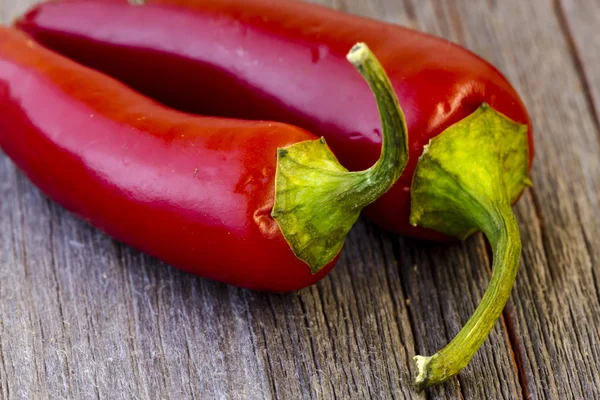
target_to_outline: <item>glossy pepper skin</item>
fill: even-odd
[[[273,203],[273,190],[277,148],[316,137],[307,131],[281,123],[253,122],[194,116],[171,110],[138,94],[113,79],[46,50],[21,32],[0,27],[0,147],[43,192],[63,206],[112,236],[186,271],[231,284],[254,289],[277,291],[292,291],[315,283],[331,269],[333,261],[314,276],[305,263],[296,258],[270,214]]]
[[[402,234],[431,239],[444,238],[442,234],[409,224],[411,181],[416,165],[425,145],[451,125],[464,119],[484,103],[515,121],[528,126],[530,163],[533,157],[533,141],[530,121],[526,110],[517,93],[497,69],[476,55],[448,41],[398,26],[346,14],[315,5],[288,0],[224,0],[204,1],[182,0],[148,0],[142,5],[129,5],[126,0],[66,0],[40,4],[16,23],[18,27],[28,32],[45,45],[77,60],[115,76],[137,89],[175,108],[202,114],[288,122],[324,136],[342,164],[352,170],[365,169],[378,158],[381,140],[381,124],[368,87],[344,60],[345,51],[356,41],[365,41],[377,56],[390,78],[405,113],[410,135],[409,162],[402,176],[392,189],[366,210],[367,215],[383,228]]]

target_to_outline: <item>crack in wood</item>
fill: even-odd
[[[278,397],[278,393],[277,388],[274,377],[275,376],[274,371],[273,364],[271,359],[270,352],[266,348],[265,354],[267,361],[270,373],[268,374],[272,392],[273,398],[277,399]],[[267,341],[267,336],[264,327],[262,329],[263,340],[266,345]]]
[[[594,98],[591,88],[577,44],[564,11],[561,0],[553,0],[554,11],[555,11],[563,37],[566,39],[568,47],[577,75],[583,86],[584,94],[587,104],[589,113],[592,117],[597,134],[600,136],[600,120]]]
[[[9,372],[7,368],[7,364],[5,360],[5,354],[4,347],[2,342],[2,338],[4,330],[4,325],[2,318],[0,318],[0,361],[2,368],[2,373],[0,377],[0,387],[3,394],[5,393],[7,399],[11,398],[10,397],[10,386],[8,376],[9,378]]]

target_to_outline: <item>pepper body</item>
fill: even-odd
[[[300,128],[278,123],[246,121],[195,116],[171,110],[131,90],[113,79],[46,50],[21,32],[0,28],[0,146],[34,184],[55,201],[113,237],[191,273],[248,288],[275,291],[293,291],[314,283],[323,277],[333,266],[333,261],[313,276],[307,265],[295,257],[270,214],[273,204],[277,148],[316,137]]]
[[[225,0],[211,1],[173,0],[148,0],[140,6],[129,5],[126,0],[69,0],[42,4],[18,21],[17,26],[31,34],[43,44],[81,62],[108,73],[162,102],[182,110],[202,114],[261,120],[277,120],[297,125],[324,137],[343,165],[352,170],[360,170],[372,165],[379,155],[381,140],[381,123],[369,88],[345,61],[345,52],[357,41],[367,42],[388,74],[405,113],[410,137],[408,164],[402,176],[391,190],[364,211],[381,227],[398,233],[431,239],[445,238],[442,234],[409,224],[410,194],[413,173],[425,145],[450,126],[464,119],[484,103],[515,121],[528,126],[530,163],[533,156],[533,144],[528,114],[515,90],[496,68],[469,51],[445,40],[398,26],[346,14],[318,6],[292,1],[268,0]]]

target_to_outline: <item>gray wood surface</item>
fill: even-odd
[[[326,280],[297,294],[280,295],[251,292],[186,275],[132,249],[119,244],[69,214],[39,193],[4,155],[0,155],[0,397],[8,399],[50,398],[55,399],[137,398],[184,399],[335,399],[360,398],[451,399],[585,399],[600,398],[600,12],[599,0],[321,0],[325,5],[426,31],[454,40],[488,59],[503,71],[523,96],[535,124],[536,156],[532,177],[534,185],[515,206],[523,239],[522,264],[513,294],[502,319],[471,363],[456,379],[418,395],[410,386],[414,371],[411,359],[417,353],[432,354],[453,337],[471,314],[482,295],[490,276],[490,257],[484,238],[480,234],[463,243],[435,244],[395,237],[362,220],[351,233],[339,265]],[[7,23],[30,4],[30,0],[2,0],[0,17]]]

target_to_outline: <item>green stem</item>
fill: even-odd
[[[367,205],[373,202],[386,192],[397,180],[401,175],[408,160],[408,134],[405,119],[394,90],[384,70],[375,57],[364,43],[358,43],[352,48],[347,57],[368,83],[376,98],[383,129],[381,153],[377,162],[370,168],[357,174],[367,177],[362,201]]]
[[[314,274],[334,259],[341,249],[347,234],[363,208],[377,199],[389,189],[401,175],[408,160],[408,144],[406,122],[391,83],[377,60],[365,44],[359,43],[352,48],[347,57],[361,74],[373,91],[381,117],[383,136],[380,159],[369,169],[357,172],[350,172],[340,164],[323,139],[298,143],[278,150],[277,170],[275,181],[275,198],[272,216],[278,223],[284,237],[297,257],[307,263]]]
[[[509,298],[517,272],[521,248],[519,230],[510,204],[530,181],[527,177],[528,165],[527,128],[510,120],[484,104],[479,110],[433,139],[419,160],[413,180],[411,222],[462,238],[482,229],[490,242],[493,250],[493,274],[487,290],[475,312],[454,339],[445,347],[431,357],[415,356],[418,372],[415,383],[419,389],[442,382],[457,374],[465,367],[488,336]]]
[[[418,388],[422,388],[440,383],[455,375],[466,366],[488,336],[509,298],[518,269],[521,247],[520,238],[516,221],[510,207],[497,207],[489,216],[484,232],[490,241],[494,256],[492,277],[485,294],[475,312],[457,335],[448,345],[431,357],[415,356],[419,372],[415,382]]]

